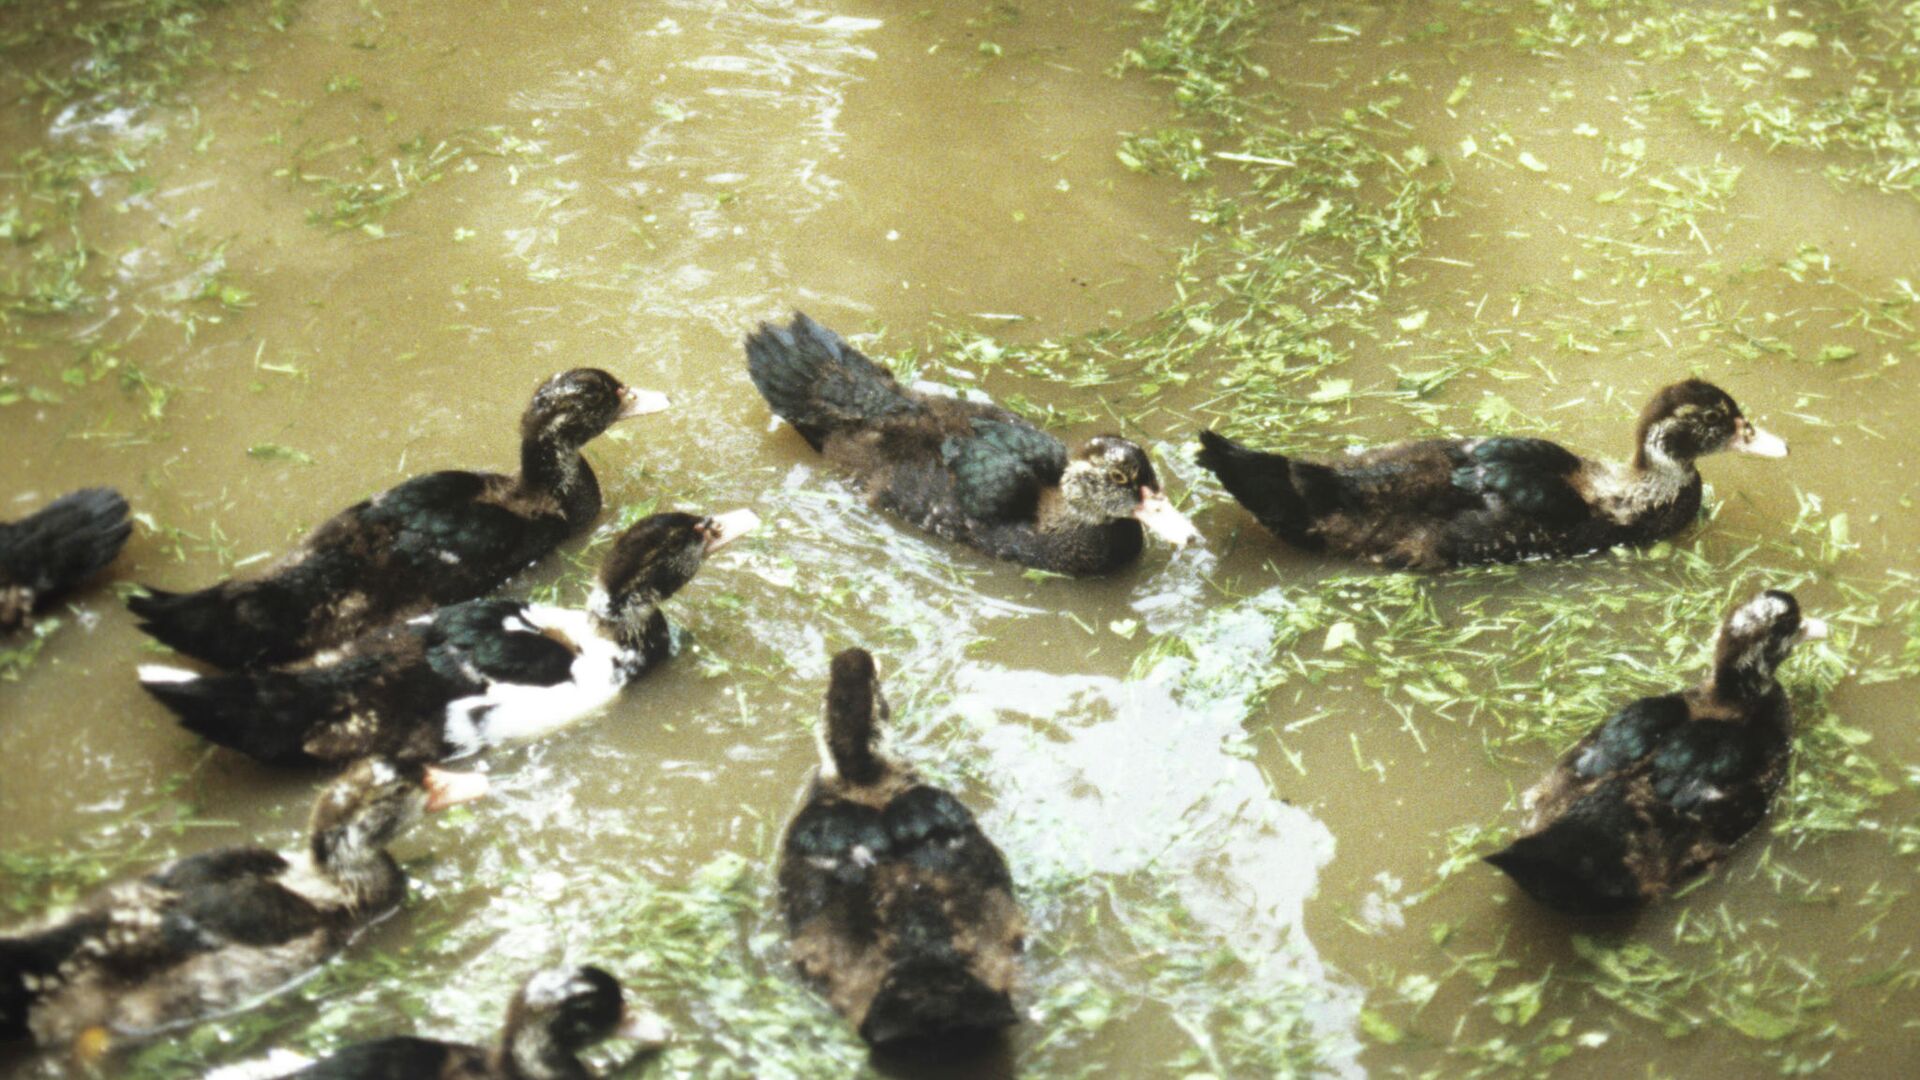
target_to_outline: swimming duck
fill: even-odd
[[[831,331],[798,312],[787,328],[764,323],[745,339],[750,377],[775,414],[791,424],[813,448],[851,472],[870,502],[942,538],[970,545],[996,557],[1063,574],[1090,575],[1112,573],[1135,559],[1143,548],[1143,526],[1178,547],[1199,535],[1166,498],[1148,456],[1134,442],[1112,435],[1096,436],[1070,451],[1065,444],[1011,413],[987,403],[925,393],[901,387],[893,376]]]
[[[116,491],[105,488],[90,488],[67,494],[17,522],[0,522],[0,637],[26,626],[34,611],[102,571],[115,559],[131,533],[127,501]]]
[[[1635,456],[1628,465],[1584,459],[1554,443],[1536,438],[1500,437],[1408,441],[1367,451],[1335,463],[1313,463],[1249,449],[1211,431],[1202,431],[1198,461],[1271,532],[1299,548],[1330,551],[1400,568],[1439,569],[1467,564],[1583,554],[1618,545],[1648,544],[1685,528],[1699,513],[1702,486],[1694,461],[1724,448],[1771,458],[1786,456],[1786,443],[1752,425],[1724,390],[1692,378],[1661,389],[1638,419]]]
[[[143,686],[199,735],[273,765],[347,760],[373,752],[408,760],[444,760],[555,731],[599,708],[669,654],[669,632],[660,605],[690,580],[706,556],[757,526],[758,518],[748,509],[713,517],[659,513],[634,524],[613,543],[586,611],[501,599],[466,601],[401,624],[378,629],[300,665],[211,675],[151,664],[138,669]]]
[[[176,860],[137,879],[108,885],[59,918],[0,936],[0,1041],[30,1038],[41,1046],[97,1047],[112,1036],[142,1037],[239,1007],[284,987],[345,947],[358,931],[399,907],[408,880],[385,848],[422,814],[476,798],[486,791],[485,777],[367,758],[340,776],[315,800],[306,850],[282,853],[255,847],[226,848]]]
[[[851,648],[832,658],[822,764],[784,837],[777,881],[795,960],[803,976],[821,987],[829,1001],[871,1045],[911,1049],[921,1045],[970,1050],[1019,1019],[1010,1000],[1025,930],[1005,858],[956,798],[882,755],[876,748],[877,725],[890,717],[871,655]]]
[[[1733,611],[1719,633],[1711,672],[1701,684],[1683,692],[1639,699],[1622,708],[1579,742],[1522,798],[1527,814],[1520,839],[1486,858],[1541,903],[1571,914],[1603,914],[1627,910],[1663,894],[1722,860],[1734,844],[1760,821],[1786,774],[1791,748],[1791,708],[1774,672],[1798,642],[1826,637],[1825,623],[1802,615],[1793,595],[1768,589]]]
[[[602,509],[599,485],[579,449],[616,421],[667,408],[665,395],[626,387],[605,371],[582,368],[553,376],[536,391],[522,419],[521,470],[514,475],[449,470],[418,476],[336,514],[258,577],[231,580],[195,592],[173,593],[148,587],[149,595],[128,600],[144,631],[183,654],[226,668],[283,663],[343,642],[388,622],[482,595],[589,525]]]
[[[528,978],[509,1006],[500,1041],[490,1048],[401,1035],[352,1045],[318,1062],[279,1051],[263,1062],[233,1066],[210,1073],[206,1080],[502,1080],[583,1080],[593,1075],[577,1055],[607,1038],[630,1039],[654,1048],[665,1043],[668,1032],[657,1016],[626,1006],[618,980],[597,966],[544,969]]]

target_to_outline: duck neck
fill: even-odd
[[[1743,643],[1724,638],[1716,646],[1716,657],[1711,683],[1711,694],[1717,700],[1732,704],[1751,704],[1761,701],[1779,690],[1775,659],[1767,654],[1764,642]]]
[[[835,772],[845,782],[860,785],[868,785],[878,782],[886,772],[884,762],[874,749],[875,736],[871,707],[863,709],[837,709],[830,715],[827,728],[827,752]]]
[[[395,861],[382,847],[365,842],[351,826],[315,831],[310,842],[310,855],[316,872],[337,886],[350,897],[350,905],[365,910],[377,910],[397,903],[405,890],[405,876]]]
[[[550,1032],[536,1022],[510,1029],[495,1053],[495,1073],[520,1080],[582,1080],[590,1076],[576,1055],[559,1045]]]
[[[1067,466],[1056,489],[1043,492],[1036,511],[1036,524],[1043,531],[1060,531],[1069,529],[1098,527],[1113,520],[1110,516],[1099,512],[1094,488],[1100,482],[1093,465],[1076,460]]]
[[[598,515],[601,505],[601,496],[596,477],[579,449],[536,436],[523,439],[519,483],[523,491],[551,496],[559,502],[568,521],[578,525],[588,522]]]
[[[614,608],[598,590],[588,605],[595,629],[617,645],[622,655],[617,662],[626,678],[632,678],[666,657],[671,651],[671,630],[657,601],[638,597],[626,599],[618,608]]]
[[[1675,511],[1690,517],[1697,509],[1698,475],[1691,460],[1674,458],[1661,448],[1657,432],[1647,432],[1627,470],[1610,464],[1593,466],[1591,491],[1596,501],[1615,519],[1624,523],[1640,523],[1650,516]],[[1696,494],[1689,506],[1689,492]]]

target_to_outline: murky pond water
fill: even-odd
[[[332,510],[420,470],[512,465],[518,412],[546,374],[593,363],[676,401],[588,448],[615,520],[649,507],[757,508],[768,526],[715,560],[670,606],[682,652],[597,720],[487,759],[495,796],[404,841],[417,897],[320,978],[259,1009],[115,1060],[119,1074],[175,1077],[276,1044],[312,1049],[405,1029],[491,1039],[502,1003],[527,969],[563,959],[609,965],[681,1029],[649,1075],[820,1076],[878,1067],[790,974],[771,912],[771,851],[808,769],[829,653],[859,643],[885,660],[900,753],[966,795],[1007,853],[1032,911],[1027,1023],[988,1071],[1029,1075],[1909,1075],[1920,1059],[1916,680],[1916,351],[1910,255],[1920,240],[1909,131],[1920,55],[1901,5],[1417,4],[1064,3],[1047,5],[722,2],[418,5],[127,0],[62,12],[3,2],[0,213],[0,518],[83,484],[117,485],[143,522],[107,585],[77,599],[33,654],[0,662],[0,902],[22,917],[102,875],[244,838],[293,844],[317,776],[270,772],[196,742],[137,690],[131,667],[152,655],[113,587],[198,585],[279,551]],[[1633,415],[1652,389],[1691,372],[1714,378],[1795,448],[1786,462],[1708,459],[1712,520],[1654,553],[1425,579],[1360,573],[1278,548],[1188,462],[1197,427],[1218,424],[1267,444],[1324,451],[1436,429],[1544,432],[1588,453],[1626,457]],[[869,514],[765,408],[745,378],[740,333],[798,306],[929,378],[980,387],[1074,435],[1118,428],[1149,445],[1209,539],[1103,582],[1035,580]],[[1806,752],[1776,823],[1705,884],[1628,926],[1570,926],[1535,910],[1471,855],[1513,824],[1515,794],[1610,704],[1696,679],[1719,612],[1763,582],[1789,585],[1841,633],[1790,664]],[[510,588],[581,600],[598,551],[579,542]],[[55,1060],[13,1055],[0,1074],[57,1074]]]

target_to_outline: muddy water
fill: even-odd
[[[488,758],[497,794],[469,816],[406,841],[428,901],[355,946],[405,958],[282,1010],[270,1040],[323,1045],[400,1008],[419,1029],[486,1039],[506,989],[530,965],[593,956],[608,880],[632,873],[671,885],[732,851],[755,863],[754,889],[807,768],[827,655],[855,643],[884,657],[905,755],[964,790],[1025,881],[1095,881],[1094,889],[1041,889],[1031,974],[1037,996],[1104,983],[1124,1002],[1111,1021],[1052,1046],[1043,1023],[1015,1038],[1011,1057],[1036,1072],[1261,1074],[1187,1019],[1195,1002],[1245,983],[1291,988],[1324,1073],[1355,1075],[1435,1068],[1434,1045],[1367,1038],[1360,1013],[1416,961],[1435,923],[1483,945],[1505,937],[1523,976],[1572,965],[1565,928],[1529,912],[1492,873],[1468,873],[1420,904],[1448,828],[1501,817],[1548,751],[1493,757],[1469,728],[1404,726],[1360,677],[1309,680],[1257,698],[1284,592],[1331,569],[1274,547],[1230,504],[1195,504],[1210,543],[1103,582],[1032,581],[866,514],[788,431],[772,431],[741,366],[741,329],[794,308],[917,356],[932,322],[1028,343],[1132,323],[1174,302],[1173,258],[1195,233],[1175,181],[1126,171],[1113,155],[1119,135],[1173,122],[1165,86],[1108,72],[1144,26],[1126,3],[902,10],[880,4],[701,3],[375,7],[310,0],[281,32],[243,3],[204,24],[217,66],[192,75],[145,167],[153,189],[129,197],[108,182],[84,222],[111,270],[111,292],[88,317],[17,322],[4,342],[15,374],[93,332],[176,392],[157,421],[109,381],[0,410],[0,517],[83,483],[118,485],[144,517],[113,579],[190,587],[274,553],[337,507],[423,469],[512,466],[516,417],[530,389],[555,369],[591,363],[674,397],[674,411],[628,425],[588,450],[611,507],[758,508],[768,526],[710,564],[672,606],[684,650],[613,709],[562,737]],[[1355,343],[1344,375],[1363,382],[1461,348],[1512,349],[1459,395],[1496,394],[1574,447],[1625,456],[1630,421],[1650,389],[1694,369],[1718,379],[1795,448],[1790,462],[1709,461],[1719,511],[1705,543],[1722,555],[1796,516],[1802,491],[1854,522],[1853,572],[1908,568],[1920,531],[1906,418],[1920,403],[1900,350],[1851,328],[1835,294],[1886,295],[1920,233],[1912,203],[1827,184],[1815,156],[1763,153],[1643,104],[1644,70],[1511,52],[1497,17],[1423,49],[1418,13],[1360,7],[1278,20],[1258,52],[1304,121],[1337,116],[1389,75],[1407,99],[1391,130],[1440,154],[1452,188],[1377,339]],[[134,686],[144,641],[106,589],[81,599],[20,681],[0,683],[0,848],[119,851],[138,836],[154,856],[253,837],[292,843],[315,777],[268,773],[184,736]],[[1644,243],[1697,246],[1725,266],[1718,292],[1624,274],[1597,237],[1621,234],[1619,142],[1640,139],[1645,160],[1738,168],[1738,188],[1721,209]],[[1769,1045],[1713,1029],[1671,1042],[1630,1015],[1564,1017],[1599,1038],[1558,1070],[1574,1077],[1780,1067]],[[1910,905],[1898,906],[1870,945],[1830,906],[1780,915],[1749,850],[1709,901],[1766,920],[1790,956],[1920,948]],[[936,357],[920,373],[1010,396],[1116,411],[1184,487],[1198,387],[1134,423],[1122,389],[1082,391]],[[1238,954],[1175,995],[1145,977],[1155,952],[1111,928],[1148,897],[1182,908],[1181,940]],[[1920,1036],[1873,1013],[1916,1004],[1905,991],[1842,997],[1840,1075],[1898,1075]],[[1834,700],[1892,767],[1920,758],[1907,692],[1842,688]],[[1698,332],[1748,319],[1802,348],[1855,344],[1851,368],[1731,358]],[[721,1002],[660,999],[687,1038],[663,1068],[694,1076],[746,1020]],[[1769,855],[1832,884],[1913,880],[1874,866],[1884,849],[1838,839]],[[1423,1030],[1443,1043],[1500,1037],[1456,979],[1425,1010]],[[335,228],[337,181],[369,178],[410,191],[385,214]],[[75,132],[15,109],[0,131],[14,148],[127,137],[108,126]],[[1738,272],[1790,258],[1809,243],[1833,258],[1820,289]],[[1339,438],[1392,439],[1410,418],[1354,404]],[[513,586],[582,597],[579,571],[556,559]],[[1190,658],[1148,652],[1155,636],[1196,631],[1210,644]],[[1590,581],[1591,567],[1530,569],[1535,590]],[[213,272],[246,292],[232,304],[187,300]],[[1599,306],[1622,333],[1566,347]],[[776,948],[754,946],[758,971],[785,979]],[[748,1070],[769,1077],[799,1068],[774,1054]],[[0,1062],[14,1076],[53,1070],[23,1057]],[[334,1031],[327,1009],[345,1004],[357,1027]],[[196,826],[156,830],[184,804]],[[1815,581],[1808,606],[1839,598]]]

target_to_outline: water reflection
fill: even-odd
[[[1197,634],[1206,643],[1191,657],[1164,657],[1138,679],[1056,674],[971,663],[955,671],[951,713],[977,740],[981,771],[997,785],[987,827],[1015,856],[1019,872],[1039,878],[1108,877],[1125,892],[1127,879],[1149,870],[1171,886],[1203,931],[1241,956],[1261,981],[1307,988],[1308,1016],[1322,1042],[1340,1048],[1328,1067],[1343,1075],[1359,1075],[1353,1032],[1363,992],[1328,968],[1305,933],[1304,909],[1336,847],[1333,832],[1310,813],[1279,796],[1250,757],[1244,725],[1274,638],[1267,611],[1285,602],[1275,592],[1205,620]]]

